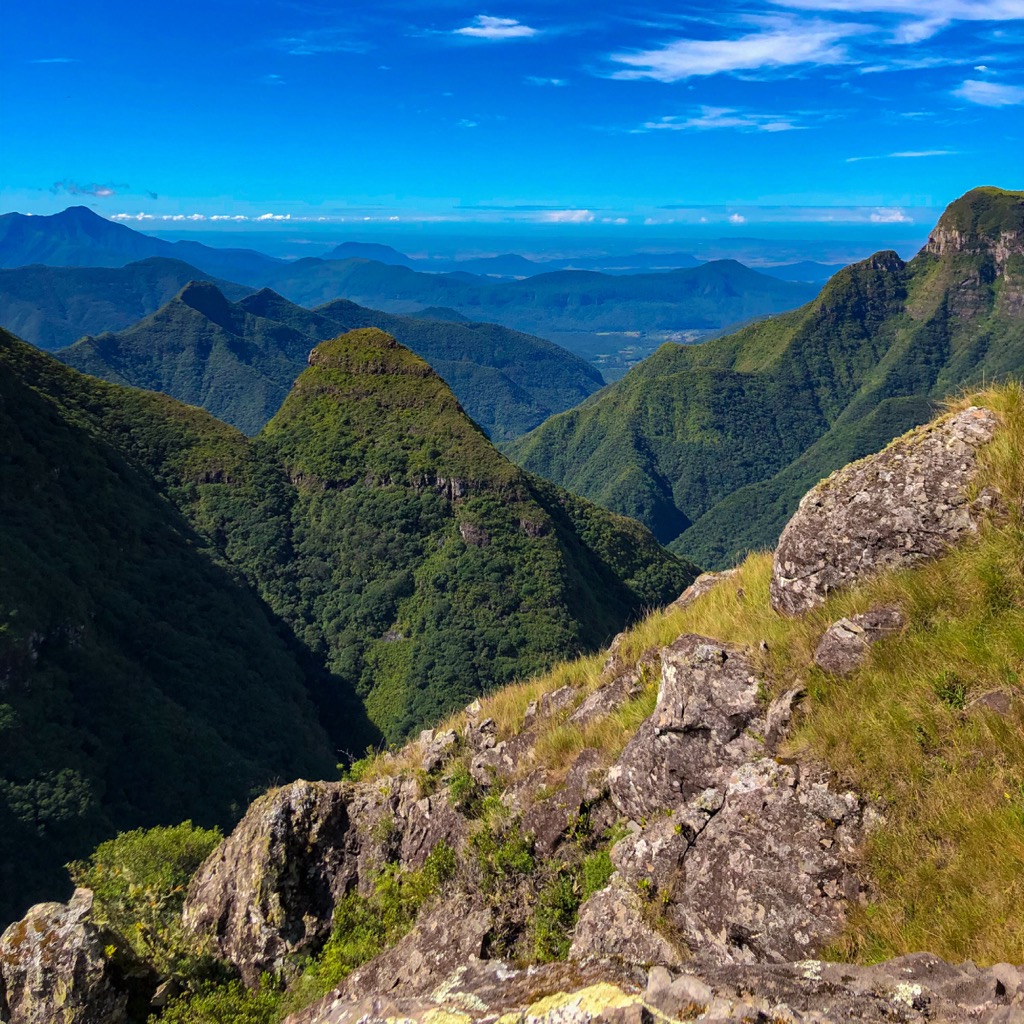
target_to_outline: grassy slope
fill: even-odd
[[[960,388],[1024,370],[1024,325],[1019,314],[1019,293],[1024,284],[1024,259],[1012,257],[1001,277],[994,274],[990,254],[972,250],[940,259],[926,252],[905,266],[893,253],[881,253],[836,275],[812,304],[697,347],[665,346],[615,385],[507,447],[511,455],[528,468],[648,524],[662,541],[708,566],[731,564],[748,550],[772,544],[803,491],[828,472],[885,444],[891,437],[930,418],[939,400]],[[1024,206],[1020,194],[980,190],[953,204],[939,225],[962,224],[981,236],[995,224],[1013,225]]]
[[[290,633],[213,554],[209,546],[164,496],[187,490],[208,474],[230,472],[244,438],[210,417],[157,396],[117,388],[82,377],[0,331],[0,653],[0,920],[10,919],[32,902],[58,894],[63,864],[117,829],[193,818],[208,824],[231,824],[254,793],[279,777],[330,772],[336,759],[311,702],[310,680]],[[163,470],[159,483],[147,470],[158,450]]]
[[[969,958],[981,963],[1024,961],[1024,780],[1024,388],[1015,384],[964,397],[956,407],[979,404],[997,411],[1004,425],[984,453],[977,487],[996,486],[1003,495],[1008,514],[985,525],[977,539],[922,567],[880,577],[832,597],[824,606],[794,620],[777,615],[769,608],[770,553],[748,555],[737,574],[688,607],[654,614],[630,631],[618,655],[632,664],[645,652],[691,632],[747,646],[776,696],[801,681],[808,692],[791,749],[826,764],[843,782],[882,805],[884,820],[868,843],[866,868],[875,890],[868,906],[855,909],[846,933],[830,953],[869,961],[925,949],[956,962]],[[905,631],[876,645],[867,664],[848,680],[834,679],[813,666],[814,649],[829,623],[883,602],[900,606],[908,622]],[[646,694],[618,714],[588,727],[586,732],[553,720],[538,748],[555,765],[586,746],[597,746],[609,763],[653,705],[657,681],[653,680]],[[505,737],[519,728],[527,704],[545,692],[572,684],[584,695],[598,686],[603,658],[596,656],[561,665],[547,675],[504,690],[485,701],[483,714],[494,717]],[[1009,715],[994,714],[976,699],[995,690],[1007,691],[1015,701]]]

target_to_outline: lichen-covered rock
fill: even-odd
[[[636,892],[621,882],[614,882],[607,887],[595,893],[581,906],[569,955],[574,960],[593,958],[613,958],[627,965],[655,965],[678,966],[688,959],[687,951],[678,949],[645,919],[643,905]]]
[[[925,953],[865,967],[808,960],[782,964],[690,966],[682,972],[658,966],[640,974],[614,960],[588,960],[517,970],[502,962],[469,959],[429,992],[418,996],[380,992],[350,1000],[341,991],[288,1019],[287,1024],[356,1024],[397,1019],[413,1024],[490,1024],[499,1019],[507,1024],[649,1024],[654,1020],[700,1020],[709,1024],[732,1022],[796,1022],[814,1024],[1021,1024],[1024,1001],[1019,971],[1004,964],[983,971],[968,963],[956,967]]]
[[[355,880],[355,836],[350,821],[344,784],[300,781],[271,791],[253,803],[235,830],[202,865],[190,885],[184,908],[184,925],[197,935],[210,938],[219,954],[236,965],[247,985],[255,983],[262,972],[281,970],[288,955],[314,951],[329,935],[334,905]]]
[[[901,568],[943,553],[950,546],[977,530],[982,512],[993,503],[991,494],[972,502],[967,491],[977,472],[978,449],[992,438],[999,422],[993,412],[974,406],[900,438],[883,451],[839,470],[808,493],[784,530],[775,553],[771,586],[771,604],[776,610],[793,616],[821,604],[829,593],[887,569]]]
[[[608,774],[613,803],[626,816],[635,820],[681,805],[758,751],[758,741],[746,731],[761,710],[758,701],[759,681],[745,653],[699,635],[685,635],[661,652],[662,672],[656,708],[652,716],[642,724]]]
[[[370,992],[352,1000],[340,990],[310,1007],[287,1018],[286,1024],[364,1024],[368,1022],[401,1021],[411,1024],[472,1024],[502,1020],[509,1024],[642,1024],[641,986],[631,973],[612,963],[555,963],[519,970],[500,960],[482,961],[471,957],[437,984],[429,993],[411,997],[402,992],[384,993]],[[622,1017],[622,1010],[635,1009],[634,1017]]]
[[[888,635],[898,632],[904,626],[904,618],[899,609],[891,606],[880,606],[865,613],[841,619],[829,627],[819,643],[814,655],[814,663],[829,673],[840,676],[850,675],[866,661],[872,645]]]
[[[0,940],[0,1012],[4,1021],[13,1024],[119,1024],[127,1020],[128,995],[119,986],[118,972],[104,952],[106,940],[100,929],[91,922],[92,892],[79,888],[68,904],[46,903],[33,906],[22,920],[8,927]]]

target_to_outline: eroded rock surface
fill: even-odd
[[[745,653],[708,638],[686,634],[661,652],[662,672],[655,713],[642,724],[609,773],[610,794],[616,807],[627,817],[637,820],[680,805],[758,750],[758,741],[746,731],[761,710],[758,700],[759,681]]]
[[[262,972],[282,969],[286,955],[314,950],[329,936],[334,906],[356,879],[354,838],[344,784],[300,781],[271,791],[253,803],[236,829],[199,869],[190,886],[184,909],[184,924],[197,935],[210,937],[220,955],[237,966],[247,984],[254,984]]]
[[[791,615],[800,614],[823,602],[829,593],[885,570],[905,567],[940,554],[977,529],[983,512],[992,505],[993,495],[983,495],[972,502],[967,491],[976,474],[979,449],[992,438],[999,422],[994,412],[974,406],[900,438],[883,451],[839,470],[808,493],[784,530],[775,553],[770,598],[775,610]]]
[[[0,1019],[16,1024],[119,1024],[127,1021],[128,996],[121,985],[118,971],[103,951],[108,939],[91,920],[92,892],[79,888],[68,904],[46,903],[33,906],[23,919],[7,928],[0,940]]]

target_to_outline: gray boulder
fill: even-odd
[[[971,501],[967,490],[977,474],[978,450],[994,436],[998,423],[995,413],[974,406],[901,437],[883,451],[841,469],[808,493],[784,530],[774,556],[771,601],[774,610],[795,616],[822,603],[829,593],[885,570],[901,568],[939,555],[961,539],[976,532],[982,513],[994,503],[992,494]]]

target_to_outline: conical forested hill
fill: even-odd
[[[213,533],[226,537],[226,557],[244,569],[276,611],[289,621],[334,673],[355,683],[372,719],[388,739],[395,739],[485,690],[549,663],[557,651],[589,649],[607,640],[626,618],[670,598],[694,575],[694,568],[667,555],[644,528],[523,473],[499,454],[463,410],[446,384],[426,363],[377,329],[360,329],[318,346],[283,407],[252,444],[253,484],[210,494],[203,507]],[[271,480],[266,466],[284,470]]]
[[[931,417],[938,402],[966,385],[1024,372],[1024,193],[987,188],[974,190],[948,207],[924,250],[907,264],[893,252],[882,252],[835,275],[811,304],[697,347],[666,345],[610,388],[510,445],[509,451],[524,467],[648,524],[662,541],[708,565],[728,564],[746,549],[771,546],[802,493],[820,478],[851,460],[879,449],[893,437]]]
[[[163,307],[127,329],[85,338],[58,353],[59,358],[80,370],[114,382],[158,390],[203,407],[248,433],[256,433],[280,406],[313,345],[355,328],[376,327],[387,331],[430,363],[452,388],[471,416],[499,441],[521,435],[551,415],[577,404],[604,384],[599,372],[587,362],[550,342],[493,324],[447,322],[391,315],[340,299],[311,310],[295,305],[267,288],[231,304],[212,284],[191,283]]]
[[[564,656],[601,645],[643,609],[672,600],[697,571],[659,547],[646,529],[527,475],[499,454],[430,366],[382,332],[367,328],[319,345],[276,418],[254,439],[170,397],[105,383],[79,373],[6,333],[0,333],[0,897],[0,918],[55,892],[61,866],[116,830],[186,819],[229,825],[253,793],[277,779],[331,775],[340,756],[360,753],[367,743],[398,739],[499,684],[535,672]],[[211,289],[210,317],[235,314]]]

